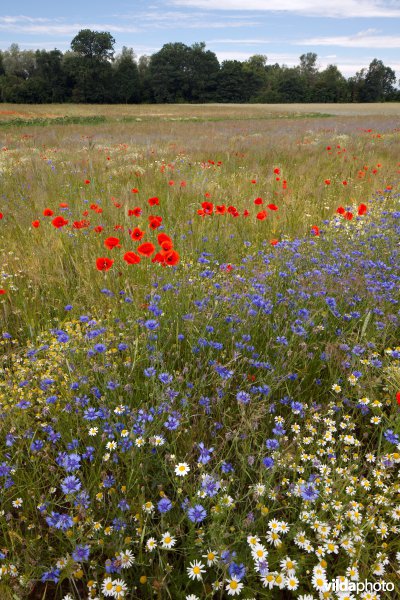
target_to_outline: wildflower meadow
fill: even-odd
[[[293,112],[293,107],[134,107],[113,107],[41,107],[32,114],[24,106],[0,106],[0,599],[64,600],[127,599],[187,600],[220,599],[394,599],[400,597],[400,290],[400,113],[385,114],[358,107]]]

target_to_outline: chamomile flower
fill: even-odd
[[[151,552],[157,547],[157,542],[154,537],[150,537],[146,542],[146,551]]]
[[[234,596],[239,595],[244,585],[241,581],[234,577],[233,576],[232,578],[227,580],[227,585],[226,583],[225,589],[227,592],[228,596]]]
[[[18,509],[22,507],[23,503],[23,502],[22,498],[17,498],[16,500],[12,501],[12,505],[13,507]]]
[[[131,567],[133,564],[135,559],[133,554],[131,550],[127,549],[125,550],[120,552],[118,556],[119,559],[121,563],[121,567],[122,569]]]
[[[286,588],[289,590],[293,591],[297,589],[299,585],[299,580],[293,575],[288,575],[285,581]]]
[[[205,565],[203,564],[199,561],[193,561],[187,569],[187,572],[190,579],[197,580],[202,580],[202,574],[206,572],[204,568]]]
[[[201,556],[204,558],[207,560],[207,566],[211,566],[217,562],[218,557],[218,553],[210,549],[208,549],[206,554]]]
[[[175,468],[175,474],[180,477],[184,477],[185,476],[189,473],[190,469],[189,465],[186,463],[178,463]]]
[[[114,597],[118,600],[120,600],[125,597],[127,590],[128,590],[127,585],[122,579],[117,579],[112,582],[114,586]]]
[[[170,535],[171,534],[167,531],[162,535],[161,542],[161,547],[164,548],[169,549],[173,547],[176,543],[176,538]]]
[[[115,589],[114,584],[111,577],[106,577],[103,581],[101,590],[104,596],[111,597],[115,597]]]

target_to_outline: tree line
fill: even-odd
[[[380,60],[374,59],[367,68],[363,68],[352,77],[346,79],[334,64],[319,70],[317,53],[309,52],[300,56],[298,65],[294,67],[267,63],[267,56],[255,54],[245,61],[225,60],[220,63],[215,53],[207,49],[203,41],[189,46],[182,43],[169,43],[150,56],[142,56],[137,60],[133,50],[124,46],[121,52],[115,56],[115,40],[109,32],[99,32],[83,29],[71,40],[71,50],[63,53],[59,50],[22,50],[14,43],[7,51],[0,51],[0,98],[1,102],[32,103],[200,103],[217,102],[221,103],[366,102],[400,101],[395,72]]]

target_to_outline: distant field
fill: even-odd
[[[254,104],[238,105],[234,104],[176,105],[82,105],[70,104],[32,105],[0,104],[0,122],[18,119],[29,119],[46,118],[103,116],[107,119],[116,120],[124,118],[165,119],[261,119],[297,117],[303,117],[320,114],[342,116],[396,116],[400,118],[400,103],[365,104]]]

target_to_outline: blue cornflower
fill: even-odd
[[[158,328],[159,327],[159,323],[157,320],[153,319],[146,320],[144,324],[146,328],[152,331]]]
[[[79,469],[80,468],[80,464],[81,458],[79,454],[73,453],[71,454],[64,457],[63,464],[64,469],[68,472],[73,472]]]
[[[300,487],[301,493],[301,497],[305,500],[309,501],[313,501],[317,499],[319,495],[319,491],[315,489],[313,485],[307,484],[302,484]]]
[[[173,378],[169,373],[161,373],[158,377],[159,380],[164,384],[168,384],[172,382]]]
[[[75,476],[72,475],[65,478],[62,482],[61,487],[62,491],[66,494],[71,494],[76,492],[80,490],[81,488],[81,483],[79,479]]]
[[[234,562],[232,562],[229,567],[229,573],[231,577],[235,577],[235,579],[239,580],[239,581],[245,577],[246,573],[246,568],[242,562],[240,565]]]
[[[90,546],[84,545],[77,545],[75,549],[72,554],[72,558],[77,562],[80,562],[88,560],[90,552],[89,547]]]
[[[279,445],[279,441],[275,439],[271,438],[266,440],[266,447],[270,450],[274,450],[278,449]]]
[[[157,506],[160,513],[165,513],[172,509],[172,502],[166,497],[164,497],[159,501]]]
[[[105,352],[107,348],[105,344],[99,343],[94,346],[93,350],[98,353],[103,353]]]
[[[208,463],[211,458],[211,453],[213,452],[214,448],[206,448],[203,442],[198,443],[198,448],[200,452],[200,456],[199,457],[198,462],[204,464]]]
[[[244,391],[239,391],[236,396],[236,398],[240,404],[247,404],[250,402],[251,398],[250,394]]]
[[[263,460],[263,465],[267,468],[272,468],[274,465],[274,460],[272,457],[266,456]]]
[[[396,434],[390,429],[389,429],[384,432],[384,436],[387,441],[394,444],[398,444],[399,442],[399,436]]]
[[[207,515],[207,511],[206,510],[202,505],[198,504],[188,510],[188,517],[191,522],[196,523],[200,523],[205,519]]]

